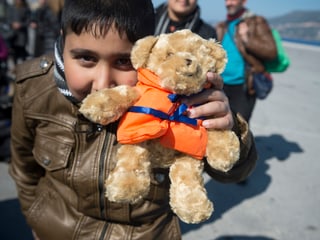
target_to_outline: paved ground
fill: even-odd
[[[251,125],[255,136],[260,159],[254,172],[249,179],[246,185],[231,184],[227,185],[208,180],[206,186],[211,198],[215,204],[215,213],[209,221],[199,225],[182,225],[183,235],[183,240],[303,240],[320,240],[320,184],[319,177],[320,167],[319,154],[317,150],[320,146],[320,126],[319,122],[320,112],[320,76],[320,47],[315,47],[285,43],[286,49],[292,61],[290,69],[283,74],[274,74],[274,89],[268,99],[257,103]],[[0,240],[27,240],[31,238],[23,220],[19,212],[19,208],[13,183],[7,174],[7,167],[6,163],[0,163]]]

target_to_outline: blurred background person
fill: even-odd
[[[2,57],[1,64],[1,70],[3,74],[4,69],[7,69],[8,59],[11,53],[10,48],[10,42],[14,34],[14,30],[11,27],[8,20],[8,13],[10,5],[9,5],[8,1],[4,0],[0,0],[0,32],[2,40],[5,41],[6,46],[6,50],[8,55],[5,61]],[[4,49],[3,47],[2,51]]]
[[[0,0],[0,23],[4,22],[5,20],[6,22],[6,17],[8,4],[6,0]]]
[[[12,35],[12,31],[10,25],[8,24],[7,17],[9,5],[6,0],[0,0],[0,161],[8,162],[10,157],[10,137],[11,115],[11,111],[13,92],[13,81],[7,76],[8,70],[9,46],[9,40]]]
[[[5,40],[2,36],[2,33],[0,33],[0,80],[2,83],[2,80],[6,74],[7,70],[7,61],[9,54],[9,48],[8,50],[7,44]]]
[[[60,30],[60,26],[59,13],[54,10],[51,5],[48,4],[49,0],[38,0],[39,5],[32,13],[30,27],[35,30],[35,41],[34,45],[35,45],[33,56],[36,57],[45,54],[53,52],[54,46],[55,41],[59,34]]]
[[[193,32],[198,34],[202,37],[206,39],[212,38],[216,38],[216,32],[214,28],[207,23],[201,19],[200,12],[200,8],[197,3],[197,0],[187,0],[183,1],[179,0],[168,0],[167,2],[160,5],[156,8],[156,24],[155,35],[158,35],[162,33],[168,33],[176,31],[176,30],[189,29]]]
[[[222,75],[224,82],[224,90],[229,100],[230,106],[232,110],[241,114],[245,119],[249,123],[255,105],[256,99],[253,88],[252,79],[253,73],[265,72],[263,64],[263,60],[273,60],[277,55],[276,47],[271,30],[266,20],[262,17],[256,15],[245,7],[247,0],[225,0],[225,5],[227,12],[227,19],[217,25],[216,28],[218,38],[227,52],[228,58],[228,62]]]
[[[0,161],[4,161],[8,162],[10,157],[10,136],[11,116],[13,93],[13,82],[7,75],[7,63],[9,52],[7,45],[5,41],[2,36],[0,32]]]
[[[47,0],[47,4],[49,5],[52,10],[56,15],[58,18],[60,23],[60,21],[61,15],[64,4],[64,0]]]
[[[7,16],[9,25],[13,31],[13,34],[10,40],[10,47],[12,50],[12,54],[14,65],[22,61],[26,60],[29,55],[26,49],[28,42],[28,30],[31,14],[30,9],[26,0],[14,0],[13,5],[10,5],[8,9],[8,14]]]

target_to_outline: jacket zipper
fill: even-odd
[[[112,150],[111,151],[111,146],[113,143],[112,133],[108,133],[114,130],[114,126],[115,125],[111,124],[105,128],[98,126],[97,131],[101,132],[105,129],[105,135],[102,149],[100,157],[99,168],[99,178],[98,182],[99,186],[99,192],[100,210],[101,218],[106,220],[106,211],[104,187],[105,177],[106,177],[104,173],[107,163],[108,165],[107,158],[111,157],[109,156]],[[105,223],[101,232],[101,234],[99,240],[104,240],[107,230],[108,226],[108,222],[105,222]]]
[[[101,126],[99,127],[98,125],[97,131],[101,132],[105,130],[105,135],[102,149],[100,157],[99,168],[98,184],[99,188],[99,196],[100,210],[100,214],[102,219],[106,219],[106,212],[105,189],[104,185],[106,176],[105,171],[106,168],[110,163],[109,159],[112,151],[112,147],[114,139],[112,132],[114,132],[117,126],[113,124],[109,124],[106,128]]]
[[[107,221],[104,225],[102,230],[101,233],[99,240],[104,240],[105,239],[105,235],[107,231],[108,224]]]
[[[105,176],[104,171],[106,163],[107,148],[108,144],[109,135],[107,131],[106,130],[106,135],[105,135],[102,149],[99,162],[99,175],[98,179],[99,193],[100,213],[102,219],[106,219],[105,210],[105,203],[104,188],[104,184]]]

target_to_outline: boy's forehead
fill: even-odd
[[[77,32],[77,30],[73,30],[71,26],[70,26],[65,30],[67,31],[66,34],[73,33],[80,35],[84,33],[89,33],[97,37],[102,37],[111,31],[112,32],[116,34],[119,34],[121,38],[124,37],[126,37],[126,32],[124,31],[120,31],[117,27],[114,21],[108,23],[96,21],[96,22],[89,23],[85,26],[82,27],[81,32]]]
[[[65,45],[68,49],[68,51],[83,50],[89,51],[101,54],[130,54],[133,44],[127,39],[126,35],[120,36],[118,32],[109,30],[106,34],[102,36],[100,35],[96,36],[91,32],[83,32],[80,34],[76,34],[72,32],[67,34],[65,40]]]

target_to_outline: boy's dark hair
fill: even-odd
[[[63,36],[65,39],[66,34],[71,31],[79,35],[84,31],[86,32],[90,32],[96,36],[102,36],[107,33],[111,26],[114,24],[120,35],[126,34],[130,42],[134,43],[137,40],[148,35],[153,35],[154,33],[155,22],[154,17],[154,8],[151,0],[65,0],[61,21]]]

